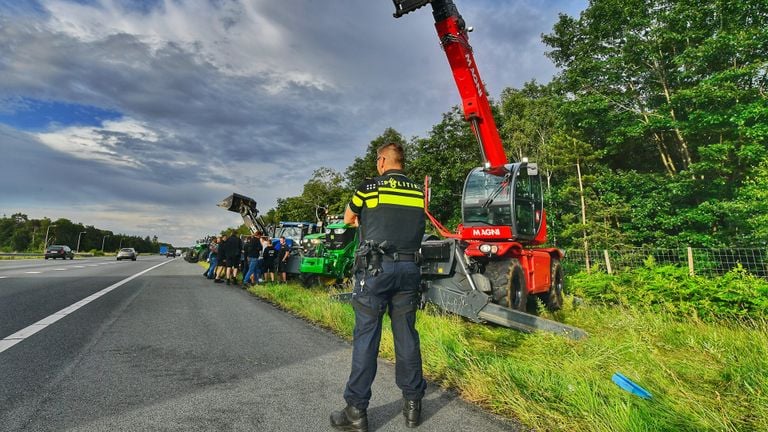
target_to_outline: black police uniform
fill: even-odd
[[[387,311],[391,318],[396,356],[396,382],[406,400],[422,400],[427,385],[423,378],[419,336],[415,328],[416,312],[420,299],[420,268],[415,260],[425,229],[424,195],[421,187],[410,180],[399,170],[389,170],[381,176],[366,181],[358,187],[348,207],[359,217],[361,247],[367,240],[379,244],[386,242],[386,253],[381,258],[381,269],[375,276],[362,266],[357,266],[355,274],[355,286],[352,301],[355,312],[355,322],[351,373],[344,394],[345,402],[359,409],[366,409],[371,396],[371,386],[376,374],[383,315]]]

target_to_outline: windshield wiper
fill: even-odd
[[[489,207],[498,196],[504,188],[504,187],[508,186],[510,181],[511,173],[508,172],[497,186],[489,196],[482,206],[483,209]]]

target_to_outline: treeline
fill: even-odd
[[[48,245],[55,244],[66,245],[76,250],[80,240],[79,248],[80,252],[93,251],[100,251],[113,252],[120,247],[131,247],[140,253],[152,253],[158,251],[160,245],[156,236],[146,237],[116,234],[111,231],[98,229],[92,226],[74,222],[63,218],[53,221],[47,218],[41,219],[29,219],[27,215],[17,212],[9,217],[3,216],[0,220],[0,251],[9,252],[41,252],[45,249],[46,235]]]
[[[562,71],[549,84],[527,83],[521,88],[506,88],[492,106],[510,161],[526,157],[538,163],[544,180],[551,243],[564,248],[617,248],[633,246],[676,247],[766,246],[768,235],[768,2],[761,0],[593,0],[578,18],[562,14],[550,33],[543,36],[549,56]],[[313,220],[319,211],[341,213],[353,189],[363,178],[375,175],[375,148],[382,143],[395,140],[407,147],[408,171],[414,179],[432,176],[432,212],[451,228],[460,222],[460,196],[466,174],[480,163],[479,148],[459,109],[455,107],[425,136],[405,140],[395,129],[388,129],[369,144],[367,152],[341,173],[325,168],[317,169],[299,196],[281,199],[266,215],[269,220]]]

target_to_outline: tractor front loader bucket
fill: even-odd
[[[218,206],[226,209],[230,211],[235,212],[242,214],[244,209],[250,209],[253,213],[257,212],[257,205],[256,201],[251,198],[235,193],[227,197],[220,202]]]
[[[257,202],[251,198],[237,193],[234,193],[222,200],[217,206],[218,206],[233,212],[239,213],[243,219],[244,223],[248,226],[252,233],[261,233],[262,235],[267,233],[267,229],[260,217],[258,215]]]

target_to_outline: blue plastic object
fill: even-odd
[[[638,396],[645,399],[650,399],[653,397],[649,392],[620,373],[616,372],[612,377],[612,381],[624,390],[630,393]]]

